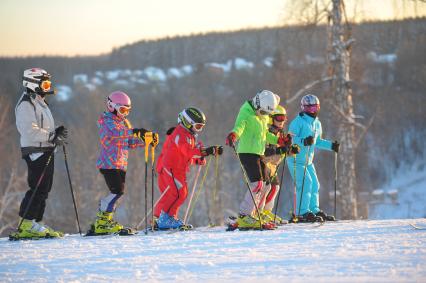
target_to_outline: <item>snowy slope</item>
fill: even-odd
[[[184,281],[188,282],[199,281],[217,282],[221,281],[248,282],[426,282],[426,231],[413,229],[409,223],[426,226],[426,218],[405,220],[342,221],[335,223],[328,223],[315,229],[313,224],[290,224],[273,231],[224,232],[224,227],[210,228],[202,228],[196,231],[172,233],[158,232],[125,237],[81,237],[77,235],[68,235],[65,239],[11,242],[4,238],[0,239],[0,282],[20,282],[30,280],[36,282],[69,282]]]

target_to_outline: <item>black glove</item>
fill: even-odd
[[[221,146],[211,146],[204,149],[203,152],[205,156],[212,155],[216,156],[217,155],[221,155],[223,152],[223,147]]]
[[[290,149],[289,152],[292,154],[296,154],[300,153],[300,148],[297,144],[293,144]]]
[[[337,153],[339,152],[340,145],[338,141],[334,141],[331,146],[331,149]]]
[[[58,146],[63,146],[61,145],[65,144],[65,139],[66,139],[68,134],[68,130],[62,125],[58,127],[57,127],[53,133],[52,131],[53,137],[51,141],[54,144]]]
[[[310,136],[306,137],[303,141],[304,146],[311,146],[314,142],[314,138],[313,136]]]
[[[276,150],[276,154],[282,155],[283,154],[287,154],[289,150],[290,149],[286,146],[281,146],[283,147],[277,147]]]
[[[135,135],[140,138],[144,141],[146,131],[147,132],[149,131],[143,128],[134,128],[133,130],[132,128],[133,134],[137,134]]]

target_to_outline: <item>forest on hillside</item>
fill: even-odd
[[[135,127],[150,128],[160,133],[160,140],[164,139],[166,129],[175,125],[179,111],[188,106],[200,107],[207,115],[207,124],[200,138],[206,145],[223,144],[227,133],[231,130],[241,104],[262,89],[268,89],[280,95],[291,121],[300,110],[298,98],[286,103],[299,90],[309,83],[321,78],[324,74],[327,43],[326,29],[322,26],[303,26],[249,30],[229,33],[218,33],[140,42],[118,48],[104,56],[66,58],[56,57],[0,58],[2,69],[0,76],[0,152],[3,161],[0,165],[0,234],[5,234],[16,225],[19,204],[27,188],[25,162],[20,159],[19,140],[15,125],[14,108],[22,90],[21,83],[22,71],[29,67],[43,67],[51,73],[55,84],[68,87],[70,94],[66,100],[50,96],[49,101],[56,122],[69,128],[68,158],[82,224],[85,230],[94,218],[99,198],[107,193],[105,182],[95,167],[98,150],[97,118],[105,107],[105,96],[117,89],[127,92],[132,99],[133,108],[129,118]],[[353,47],[351,73],[355,114],[357,119],[368,126],[365,133],[360,131],[356,154],[357,164],[357,194],[369,193],[391,178],[396,171],[413,164],[424,167],[426,129],[423,125],[426,87],[426,19],[358,24],[351,28],[356,41]],[[226,148],[224,154],[218,160],[212,159],[191,220],[194,225],[221,224],[225,216],[237,211],[238,205],[246,190],[238,162],[230,149]],[[46,212],[46,222],[67,232],[75,232],[75,217],[62,152],[57,151],[55,181]],[[143,217],[144,167],[143,151],[131,152],[127,177],[127,192],[117,214],[118,220],[131,225],[137,224]],[[321,186],[320,202],[323,210],[332,211],[333,205],[329,193],[333,191],[333,155],[326,152],[317,152],[316,164]],[[322,100],[320,118],[323,124],[324,138],[336,139],[336,117],[330,101],[330,86],[323,82],[308,91],[314,93]],[[166,71],[187,66],[192,70],[184,76],[168,76],[164,79],[142,77],[143,81],[131,80],[133,75],[150,67]],[[285,216],[291,209],[291,184],[288,172],[285,172],[283,193],[279,206],[281,215]],[[114,80],[106,80],[107,72],[119,72]],[[239,68],[238,59],[251,63]],[[192,186],[193,171],[188,183]],[[368,217],[368,213],[362,213],[361,217]]]

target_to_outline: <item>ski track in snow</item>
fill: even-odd
[[[422,227],[426,226],[426,218],[421,219],[344,221],[329,223],[316,228],[311,224],[290,224],[273,231],[243,231],[225,232],[223,227],[203,228],[193,231],[172,233],[156,232],[146,235],[142,232],[135,236],[80,237],[79,235],[68,235],[63,239],[10,242],[7,238],[0,238],[0,282],[104,282],[181,281],[192,282],[196,281],[215,282],[221,281],[268,282],[426,282],[426,232],[415,229],[408,224],[414,223]]]

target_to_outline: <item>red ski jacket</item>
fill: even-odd
[[[162,150],[158,159],[156,169],[159,174],[163,168],[167,168],[174,176],[184,177],[189,170],[189,166],[195,162],[195,161],[203,156],[201,150],[203,146],[201,142],[197,143],[196,138],[189,130],[185,129],[182,125],[178,124],[171,134],[166,137]]]

